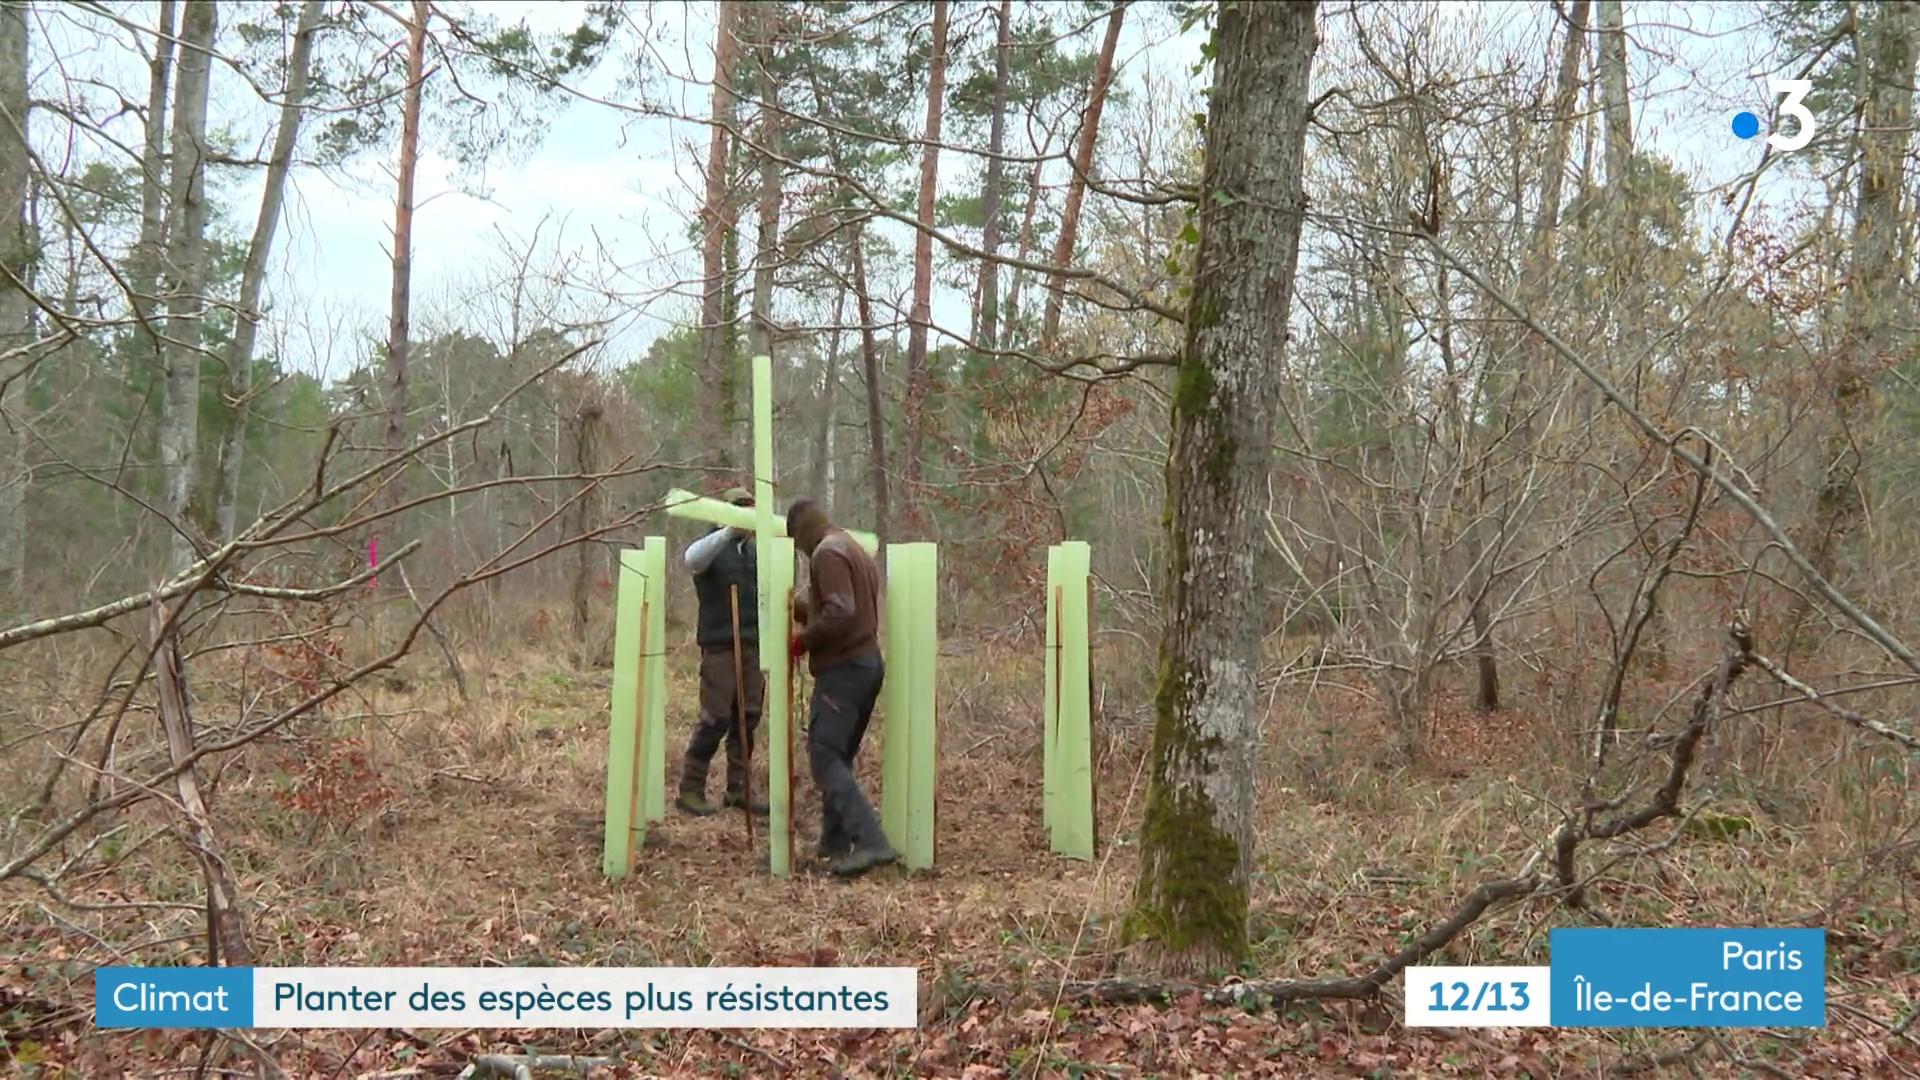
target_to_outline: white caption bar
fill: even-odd
[[[1550,1025],[1549,966],[1414,966],[1405,971],[1405,1024],[1410,1027],[1513,1027]]]
[[[253,1026],[265,1028],[496,1027],[617,1028],[910,1028],[917,1024],[917,971],[901,968],[255,968]]]

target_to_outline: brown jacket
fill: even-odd
[[[803,626],[802,637],[810,656],[809,670],[816,674],[878,649],[881,592],[879,570],[873,558],[846,532],[835,528],[822,538],[809,560],[809,586],[796,613]]]

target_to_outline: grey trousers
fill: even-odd
[[[810,703],[811,715],[808,732],[809,762],[814,783],[822,798],[821,850],[833,854],[843,853],[852,847],[875,849],[889,846],[873,807],[859,787],[853,766],[884,682],[884,663],[878,650],[816,673]]]

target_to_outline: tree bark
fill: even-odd
[[[736,404],[729,337],[732,330],[725,317],[724,293],[732,286],[724,264],[727,226],[731,218],[728,189],[731,129],[735,111],[734,83],[738,50],[736,28],[740,16],[738,0],[719,0],[705,197],[701,212],[703,281],[701,328],[702,385],[706,415],[713,420],[706,456],[715,467],[730,468],[734,460]]]
[[[761,145],[766,151],[761,157],[759,173],[758,224],[755,253],[749,353],[753,356],[773,354],[773,327],[771,309],[779,251],[779,226],[782,196],[782,169],[778,156],[780,152],[780,116],[778,110],[778,91],[771,69],[778,33],[778,5],[768,4],[755,7],[756,82],[763,103],[758,124]]]
[[[281,215],[286,183],[295,150],[310,76],[312,43],[324,6],[322,0],[305,0],[296,27],[287,83],[257,220],[243,268],[235,332],[227,356],[227,395],[231,411],[221,438],[215,518],[218,539],[231,540],[235,527],[242,461],[251,393],[251,365],[261,311],[259,305],[268,260]]]
[[[948,37],[948,0],[934,0],[930,70],[917,208],[919,227],[915,234],[913,286],[906,365],[906,391],[903,412],[903,515],[908,529],[919,528],[919,488],[923,479],[923,449],[927,402],[931,378],[928,355],[932,277],[932,234],[934,224],[938,167],[946,77]]]
[[[29,298],[14,282],[28,280],[34,239],[27,211],[32,174],[29,166],[27,65],[30,51],[26,4],[8,3],[0,6],[0,262],[10,274],[0,285],[0,355],[29,345],[35,337]],[[9,614],[24,611],[28,472],[26,462],[26,375],[30,356],[0,358],[0,613]]]
[[[874,513],[874,530],[884,551],[890,534],[888,480],[885,450],[885,430],[880,383],[880,364],[865,270],[864,247],[864,226],[854,228],[851,244],[851,266],[855,299],[861,327],[861,342],[866,388],[867,425],[869,434],[870,482]]]
[[[571,589],[577,665],[584,669],[595,662],[593,639],[589,633],[591,625],[593,568],[601,547],[593,542],[574,545],[574,562]],[[588,477],[599,470],[601,427],[604,411],[599,401],[590,397],[578,407],[574,417],[574,472]],[[568,535],[584,536],[600,518],[601,490],[595,485],[573,503]]]
[[[1121,2],[1111,13],[1101,51],[1097,60],[1073,161],[1074,173],[1070,181],[1066,204],[1053,258],[1054,267],[1065,267],[1071,264],[1077,237],[1077,227],[1093,162],[1101,116],[1112,76],[1114,60],[1126,6]],[[1042,329],[1042,350],[1052,349],[1057,337],[1065,292],[1065,279],[1055,274],[1050,276]]]
[[[995,348],[998,330],[998,251],[1001,240],[1005,134],[1011,43],[1012,0],[1002,0],[997,13],[997,31],[995,53],[995,75],[989,133],[989,152],[982,192],[982,248],[986,255],[980,264],[976,300],[978,315],[972,338],[979,349]]]
[[[217,14],[213,0],[191,0],[183,10],[178,84],[176,88],[166,245],[171,273],[167,299],[166,342],[162,345],[165,385],[160,442],[161,471],[165,485],[163,507],[170,525],[168,570],[180,570],[197,558],[195,515],[202,324],[205,311],[205,195],[207,98]]]
[[[1257,752],[1260,738],[1259,647],[1266,621],[1255,570],[1264,486],[1271,461],[1282,366],[1304,208],[1302,171],[1315,14],[1313,3],[1222,4],[1214,37],[1215,75],[1206,129],[1206,159],[1199,200],[1200,234],[1183,354],[1175,374],[1168,468],[1169,589],[1139,871],[1129,932],[1166,971],[1193,972],[1233,965],[1245,956]]]
[[[1865,473],[1872,447],[1873,378],[1881,364],[1902,358],[1903,328],[1912,309],[1902,290],[1901,198],[1906,148],[1913,130],[1916,63],[1920,56],[1920,3],[1898,2],[1863,6],[1862,47],[1867,86],[1859,135],[1860,164],[1849,279],[1837,377],[1833,383],[1831,425],[1823,456],[1826,466],[1815,500],[1808,559],[1823,577],[1834,578],[1839,563],[1838,552],[1865,516]],[[1795,603],[1784,660],[1791,663],[1799,631],[1810,609],[1805,597]]]

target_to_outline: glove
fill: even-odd
[[[797,661],[805,655],[807,650],[802,633],[796,631],[790,636],[789,651],[790,659]]]

